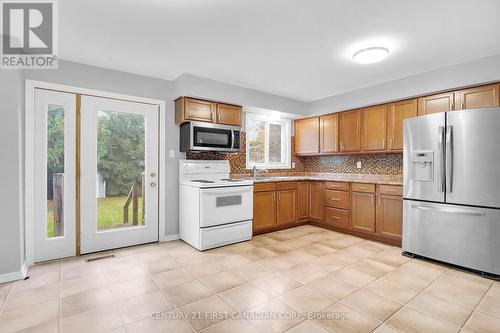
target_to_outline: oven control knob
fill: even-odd
[[[150,185],[151,187],[155,187],[157,184],[155,182],[151,182]]]

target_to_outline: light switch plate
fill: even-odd
[[[175,158],[175,150],[169,150],[169,157],[171,158]]]
[[[363,168],[362,167],[362,165],[361,161],[359,161],[356,163],[356,167],[359,169]]]

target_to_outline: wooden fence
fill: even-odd
[[[54,223],[54,234],[53,232],[54,237],[63,236],[64,234],[64,173],[58,173],[53,175],[53,201]]]
[[[129,224],[129,207],[132,202],[132,225],[139,225],[138,206],[138,202],[139,190],[142,195],[142,221],[144,221],[145,211],[145,175],[146,174],[142,173],[142,188],[137,182],[132,186],[130,190],[123,208],[124,210],[124,217],[123,224]]]

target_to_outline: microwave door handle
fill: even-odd
[[[235,149],[234,148],[234,141],[235,139],[234,130],[231,130],[231,150]]]

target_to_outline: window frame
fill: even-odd
[[[265,140],[264,163],[251,163],[249,159],[249,143],[248,136],[246,136],[245,149],[246,147],[246,155],[245,157],[247,170],[252,169],[254,166],[259,169],[292,169],[291,160],[291,119],[281,118],[277,119],[256,113],[246,112],[245,115],[245,131],[247,135],[247,128],[249,120],[256,121],[261,121],[265,122]],[[269,125],[271,124],[280,125],[282,130],[281,139],[281,162],[279,163],[269,161]]]

